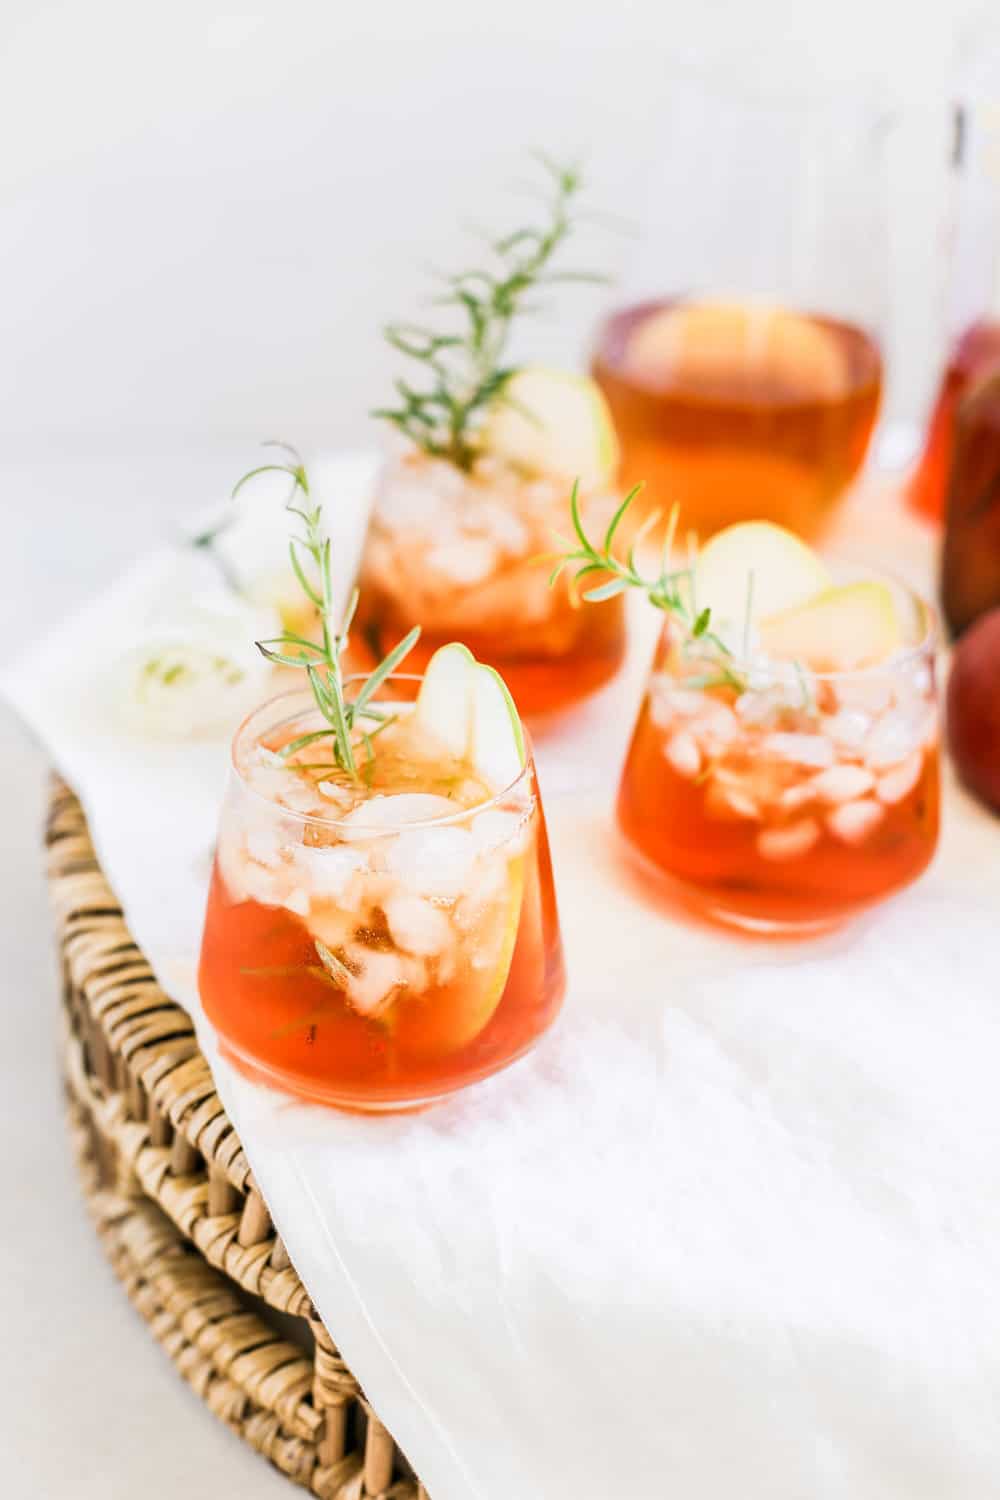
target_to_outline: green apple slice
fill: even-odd
[[[525,367],[513,375],[487,410],[483,432],[486,451],[533,475],[553,474],[589,487],[611,482],[618,466],[618,443],[610,411],[600,388],[586,375],[540,367]]]
[[[892,592],[884,583],[865,581],[826,589],[805,603],[768,616],[759,622],[760,645],[769,656],[799,660],[815,671],[852,671],[884,661],[902,646],[902,632]]]
[[[439,648],[428,663],[414,710],[418,720],[456,756],[471,765],[493,790],[500,790],[516,780],[527,759],[523,727],[507,686],[495,669],[478,662],[466,646],[456,642]]]
[[[694,605],[699,612],[708,607],[711,611],[711,628],[736,650],[746,625],[755,626],[763,618],[798,607],[830,587],[831,579],[820,557],[791,531],[769,521],[736,523],[715,534],[699,551],[693,574]]]

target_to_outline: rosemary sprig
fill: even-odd
[[[572,232],[571,206],[582,186],[579,170],[536,154],[551,179],[553,191],[547,221],[538,227],[523,227],[489,242],[494,264],[446,276],[447,290],[436,301],[440,305],[460,310],[458,331],[441,331],[421,324],[401,322],[388,325],[384,331],[391,346],[419,366],[429,382],[420,389],[402,377],[394,382],[400,404],[376,409],[372,415],[393,425],[424,452],[469,471],[481,453],[480,426],[486,407],[501,396],[516,367],[503,362],[512,322],[525,308],[525,298],[539,286],[570,282],[599,282],[607,279],[591,272],[548,269],[553,257]]]
[[[359,598],[355,588],[342,615],[338,620],[334,604],[331,542],[322,529],[322,505],[312,503],[308,475],[297,451],[285,443],[271,443],[287,456],[286,461],[261,465],[244,475],[233,489],[234,498],[247,483],[263,473],[286,473],[294,483],[285,508],[302,524],[303,535],[290,538],[289,555],[292,568],[307,599],[317,611],[322,639],[313,642],[291,631],[256,643],[259,650],[272,663],[305,670],[317,706],[328,727],[296,737],[276,754],[283,760],[311,744],[331,740],[334,764],[357,780],[361,779],[352,735],[359,733],[366,750],[366,765],[373,761],[372,740],[394,717],[371,706],[370,699],[417,642],[421,629],[415,626],[376,667],[353,699],[345,698],[341,659],[349,640],[349,631]],[[362,721],[375,727],[361,728]]]
[[[621,521],[644,486],[640,483],[628,492],[612,517],[599,546],[592,542],[583,526],[576,482],[569,503],[575,539],[560,538],[567,550],[548,557],[556,563],[548,581],[552,587],[565,570],[572,568],[571,590],[577,595],[580,581],[598,574],[611,576],[606,581],[586,590],[581,596],[587,602],[601,602],[633,588],[645,594],[652,606],[676,618],[685,632],[685,650],[707,658],[712,670],[701,676],[684,679],[687,687],[731,686],[742,692],[746,684],[729,647],[711,628],[711,608],[698,609],[693,586],[693,558],[682,568],[672,568],[670,563],[680,510],[676,504],[672,507],[664,533],[658,573],[648,578],[640,572],[636,556],[642,540],[660,519],[658,511],[650,514],[636,532],[623,562],[611,549]]]

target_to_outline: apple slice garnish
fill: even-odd
[[[483,431],[485,450],[532,475],[554,475],[568,480],[579,479],[584,488],[612,482],[618,463],[618,445],[611,414],[603,394],[594,381],[582,374],[541,367],[525,367],[512,376],[487,411]]]
[[[761,619],[795,609],[832,587],[829,573],[818,555],[791,531],[769,521],[737,523],[717,533],[699,551],[693,573],[693,603],[699,613],[707,607],[711,610],[710,628],[735,651],[740,649],[745,629],[757,626]]]
[[[862,581],[843,586],[828,588],[804,603],[769,615],[758,622],[760,645],[768,656],[800,661],[816,672],[849,672],[867,667],[887,659],[902,646],[902,632],[892,593],[889,587],[877,581]]]
[[[516,779],[527,760],[523,727],[509,690],[495,669],[477,661],[467,647],[455,641],[436,650],[427,666],[414,709],[417,718],[453,755],[473,767],[493,790],[502,790]]]
[[[455,755],[471,766],[493,790],[501,791],[515,781],[526,763],[526,745],[520,718],[506,685],[494,669],[477,661],[465,645],[454,642],[438,649],[428,664],[414,709],[417,720]],[[520,926],[525,880],[526,855],[520,852],[504,862],[504,875],[495,896],[487,904],[476,928],[477,963],[452,986],[445,986],[434,1007],[401,1018],[399,1038],[415,1051],[464,1046],[483,1030],[497,1008],[506,987]]]

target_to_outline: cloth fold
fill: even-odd
[[[984,1500],[1000,1491],[1000,1202],[996,1190],[1000,1142],[1000,825],[948,783],[942,851],[923,881],[861,922],[826,939],[777,947],[686,924],[666,914],[625,869],[609,816],[614,790],[656,623],[638,608],[629,665],[616,683],[537,741],[571,979],[563,1018],[533,1054],[500,1076],[423,1114],[366,1119],[302,1105],[251,1083],[222,1062],[201,1017],[194,978],[210,855],[228,751],[224,737],[164,744],[124,735],[84,670],[67,673],[67,663],[101,663],[132,620],[156,560],[142,565],[8,671],[0,686],[82,798],[101,862],[164,989],[193,1012],[221,1092],[293,1261],[345,1357],[435,1500],[732,1500]],[[886,501],[843,525],[849,549],[876,562],[891,547],[926,587],[930,549]],[[365,466],[345,459],[338,478],[357,526]]]

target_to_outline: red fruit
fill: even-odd
[[[972,791],[994,810],[1000,811],[1000,608],[995,608],[981,618],[963,635],[954,652],[947,697],[949,742],[954,763],[961,778]]]

